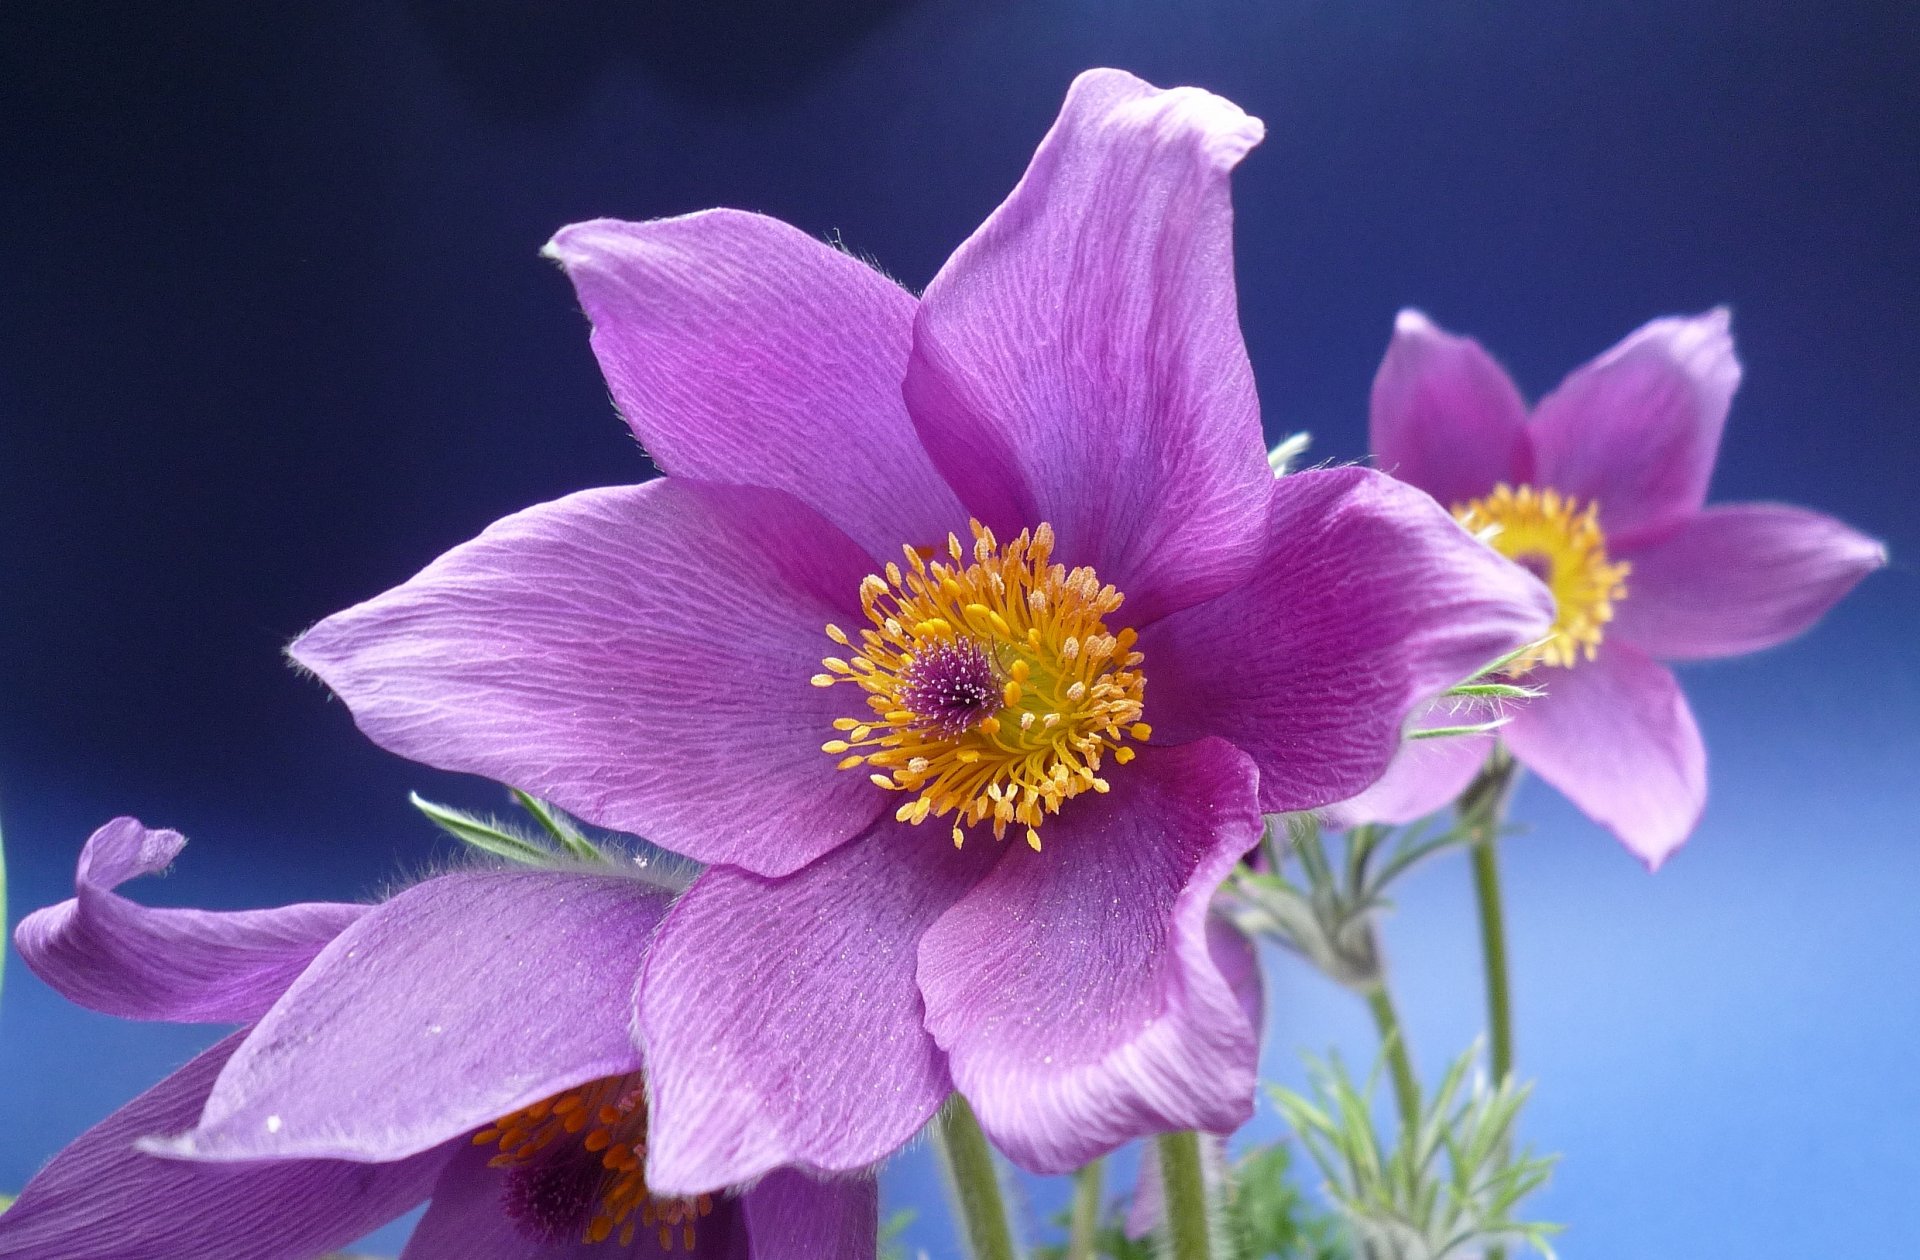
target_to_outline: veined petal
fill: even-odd
[[[965,527],[967,516],[923,449],[901,396],[916,301],[905,289],[863,262],[775,219],[730,209],[641,223],[600,220],[562,228],[545,251],[565,267],[593,324],[592,343],[614,398],[648,454],[665,473],[717,483],[755,485],[787,491],[834,523],[882,561],[897,559],[902,544],[932,544]]]
[[[1417,310],[1407,309],[1397,315],[1393,338],[1375,377],[1371,392],[1370,437],[1376,465],[1384,472],[1426,491],[1444,506],[1463,504],[1487,494],[1497,483],[1521,484],[1529,479],[1532,459],[1527,433],[1527,407],[1507,373],[1475,340],[1445,332]]]
[[[1148,679],[1146,713],[1159,741],[1179,742],[1217,733],[1252,755],[1260,769],[1260,806],[1268,813],[1319,808],[1352,797],[1384,774],[1414,710],[1481,666],[1544,635],[1551,623],[1551,598],[1535,579],[1468,535],[1428,496],[1380,473],[1346,468],[1293,474],[1276,482],[1265,557],[1253,579],[1236,591],[1147,628],[1140,638]]]
[[[194,1122],[219,1071],[247,1035],[236,1032],[92,1128],[56,1155],[0,1217],[0,1260],[305,1260],[347,1244],[424,1200],[450,1150],[441,1147],[398,1162],[376,1164],[310,1160],[216,1167],[155,1157],[135,1150],[136,1138],[158,1131],[175,1131]]]
[[[819,747],[844,700],[807,682],[819,669],[826,622],[859,618],[858,587],[872,567],[861,548],[798,501],[777,491],[673,481],[587,491],[507,517],[397,588],[319,623],[289,649],[347,702],[362,730],[383,747],[436,767],[484,775],[541,796],[600,826],[638,834],[703,862],[729,862],[774,875],[790,871],[863,830],[882,804],[863,777],[838,773]]]
[[[1043,852],[1014,851],[927,931],[921,942],[918,974],[929,1030],[947,1052],[955,1086],[972,1104],[986,1132],[1014,1161],[1035,1172],[1059,1174],[1147,1133],[1190,1128],[1230,1131],[1251,1116],[1258,1041],[1238,994],[1216,964],[1209,942],[1208,909],[1213,893],[1240,855],[1258,842],[1261,829],[1253,762],[1221,739],[1144,751],[1107,794],[1080,798],[1049,823]]]
[[[1405,825],[1440,810],[1456,800],[1483,767],[1495,743],[1494,735],[1460,735],[1404,741],[1382,776],[1356,796],[1318,811],[1323,824],[1336,830],[1370,823]],[[1411,725],[1416,730],[1482,724],[1513,710],[1514,705],[1498,709],[1444,697],[1430,703]]]
[[[1592,362],[1576,370],[1537,406],[1531,428],[1535,458],[1535,480],[1585,503],[1598,502],[1600,522],[1615,550],[1624,550],[1631,537],[1674,526],[1702,507],[1730,404],[1741,377],[1725,307],[1700,316],[1653,320]]]
[[[196,1128],[175,1138],[156,1137],[147,1149],[181,1158],[212,1160],[327,1158],[384,1161],[426,1150],[585,1081],[632,1072],[641,1062],[630,1028],[631,993],[641,957],[665,907],[665,892],[629,876],[519,870],[462,872],[425,881],[381,904],[331,943],[254,1029],[222,1072]]]
[[[833,1172],[865,1168],[892,1153],[924,1125],[951,1090],[944,1057],[923,1026],[921,997],[914,981],[915,949],[924,928],[957,900],[1005,850],[978,841],[956,852],[942,826],[915,827],[887,818],[869,833],[788,877],[769,880],[727,866],[709,869],[674,907],[652,948],[639,994],[638,1026],[647,1054],[652,1106],[647,1173],[651,1184],[668,1195],[713,1191],[788,1164]]]
[[[867,1260],[875,1254],[878,1206],[877,1181],[866,1175],[822,1181],[789,1169],[774,1171],[742,1194],[740,1201],[751,1242],[750,1260]]]
[[[1119,70],[1081,74],[1020,184],[929,284],[917,318],[905,395],[927,448],[970,512],[1007,537],[1044,519],[1057,530],[1059,557],[1069,565],[1090,564],[1128,596],[1125,618],[1135,625],[1218,594],[1243,578],[1256,561],[1269,482],[1253,380],[1236,318],[1228,173],[1263,134],[1262,125],[1225,100],[1189,87],[1163,92]]]
[[[1691,710],[1672,673],[1631,645],[1614,640],[1602,645],[1597,657],[1568,669],[1539,669],[1531,679],[1546,689],[1547,695],[1522,707],[1502,734],[1517,759],[1565,795],[1588,816],[1608,828],[1653,870],[1688,838],[1704,808],[1706,793],[1705,749]]]
[[[1757,503],[1713,506],[1697,514],[1672,536],[1621,555],[1631,564],[1627,598],[1618,605],[1609,632],[1659,658],[1704,659],[1756,651],[1785,642],[1808,629],[1867,573],[1886,564],[1886,547],[1826,515],[1793,506]]]
[[[74,898],[28,915],[16,928],[15,940],[24,961],[44,981],[76,1004],[125,1018],[191,1022],[248,1022],[262,1015],[329,941],[369,910],[366,906],[337,903],[303,903],[273,909],[230,912],[144,907],[114,892],[122,882],[164,870],[187,842],[177,831],[148,829],[136,819],[121,816],[101,827],[86,841],[76,869]]]

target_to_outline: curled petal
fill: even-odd
[[[156,1137],[146,1149],[176,1157],[216,1161],[309,1158],[385,1161],[418,1153],[588,1080],[632,1072],[641,1064],[630,1023],[631,993],[639,962],[666,905],[662,890],[625,876],[520,870],[459,873],[428,880],[383,903],[329,945],[251,1032],[218,1078],[196,1127],[176,1138]]]
[[[1445,506],[1460,505],[1487,494],[1497,483],[1521,484],[1530,478],[1531,450],[1526,431],[1527,407],[1506,372],[1476,341],[1441,330],[1419,311],[1408,309],[1397,315],[1392,341],[1372,383],[1369,438],[1379,469],[1424,490]]]
[[[750,1260],[867,1260],[875,1254],[878,1207],[877,1182],[865,1175],[827,1181],[817,1180],[788,1168],[773,1172],[742,1194],[740,1201],[751,1241]]]
[[[1526,705],[1501,732],[1517,759],[1565,795],[1588,816],[1607,827],[1651,869],[1656,869],[1689,837],[1705,805],[1707,758],[1693,714],[1671,671],[1628,644],[1612,641],[1603,645],[1596,659],[1566,669],[1552,668],[1535,671],[1547,695]]]
[[[222,1167],[159,1158],[135,1150],[136,1138],[158,1131],[175,1131],[194,1122],[218,1073],[247,1034],[236,1032],[85,1133],[54,1157],[0,1217],[0,1260],[306,1260],[347,1244],[406,1211],[426,1197],[451,1150],[443,1146],[392,1164],[305,1160]]]
[[[923,1025],[921,996],[914,982],[915,947],[927,925],[965,893],[1000,854],[988,843],[956,851],[940,825],[916,827],[891,820],[791,876],[769,880],[729,867],[711,867],[677,903],[654,944],[640,990],[638,1024],[647,1052],[653,1106],[647,1176],[667,1193],[697,1193],[732,1185],[788,1164],[835,1172],[865,1168],[892,1153],[924,1125],[951,1090],[944,1057]]]
[[[1576,370],[1536,407],[1532,428],[1536,480],[1585,502],[1598,502],[1601,525],[1618,551],[1635,536],[1670,528],[1702,508],[1732,397],[1742,376],[1733,348],[1728,309],[1718,308],[1697,317],[1653,320],[1592,362]]]
[[[28,915],[16,928],[15,939],[24,961],[44,981],[75,1003],[125,1018],[191,1022],[248,1022],[262,1015],[329,941],[368,911],[366,906],[336,903],[305,903],[267,910],[228,912],[143,907],[114,891],[124,881],[165,870],[186,842],[177,831],[150,829],[131,817],[120,817],[99,828],[86,842],[76,869],[74,898]]]
[[[1785,505],[1743,504],[1710,507],[1693,517],[1674,536],[1629,551],[1628,597],[1619,604],[1609,632],[1661,659],[1700,659],[1735,655],[1775,646],[1806,631],[1865,575],[1886,563],[1886,547],[1823,514]]]
[[[1551,623],[1551,597],[1534,578],[1471,537],[1426,495],[1379,472],[1344,468],[1288,475],[1276,483],[1266,554],[1255,577],[1237,591],[1146,628],[1140,639],[1148,681],[1146,713],[1159,739],[1176,742],[1211,734],[1225,737],[1252,756],[1260,768],[1261,808],[1269,812],[1316,809],[1350,798],[1380,778],[1399,748],[1408,719],[1424,703],[1487,663],[1544,635]]]
[[[1252,761],[1220,739],[1173,748],[1151,748],[1117,774],[1112,793],[1078,797],[1049,824],[1043,852],[1014,851],[926,932],[920,946],[919,980],[929,1029],[948,1054],[955,1087],[971,1101],[987,1134],[1015,1161],[1036,1172],[1062,1173],[1146,1133],[1189,1128],[1230,1131],[1251,1116],[1258,1039],[1240,995],[1219,968],[1209,937],[1208,906],[1221,880],[1261,833]]]
[[[864,829],[880,805],[866,780],[837,772],[819,746],[845,708],[845,697],[807,684],[830,649],[823,625],[860,617],[857,592],[871,562],[846,536],[784,492],[669,480],[584,492],[507,517],[395,589],[319,623],[289,649],[347,702],[363,732],[392,751],[440,768],[478,774],[527,790],[599,825],[640,835],[703,862],[729,862],[773,874],[790,871]]]
[[[884,561],[897,558],[901,545],[936,543],[955,530],[965,537],[966,515],[922,447],[901,396],[916,302],[904,288],[854,257],[777,220],[731,209],[642,223],[603,220],[568,226],[546,248],[565,267],[593,324],[592,344],[617,404],[653,461],[669,475],[787,490]]]
[[[905,395],[927,448],[970,512],[1007,536],[1044,519],[1058,531],[1058,556],[1070,565],[1090,564],[1128,596],[1125,616],[1135,625],[1217,594],[1243,578],[1256,561],[1269,481],[1257,401],[1235,310],[1228,173],[1263,136],[1263,126],[1227,101],[1191,87],[1162,92],[1119,70],[1081,74],[1020,184],[929,284],[918,315]]]

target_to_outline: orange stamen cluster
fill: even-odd
[[[1558,605],[1551,637],[1508,669],[1518,675],[1538,663],[1570,668],[1581,658],[1593,660],[1614,612],[1613,605],[1627,596],[1625,581],[1631,566],[1625,562],[1609,562],[1595,502],[1582,508],[1574,498],[1524,485],[1516,489],[1502,483],[1487,496],[1453,508],[1455,518],[1499,552],[1530,570],[1548,586]]]
[[[714,1209],[710,1194],[691,1199],[659,1199],[651,1195],[643,1174],[647,1118],[642,1079],[635,1075],[598,1079],[501,1118],[472,1138],[475,1145],[500,1147],[488,1166],[530,1174],[546,1173],[584,1190],[583,1210],[576,1214],[564,1194],[560,1210],[532,1206],[527,1224],[553,1241],[565,1241],[564,1232],[576,1227],[576,1220],[551,1220],[554,1214],[578,1218],[579,1241],[598,1244],[617,1234],[622,1248],[631,1243],[638,1228],[654,1229],[661,1250],[672,1251],[676,1240],[689,1252],[696,1242],[695,1223]]]
[[[1124,599],[1086,566],[1070,570],[1051,561],[1055,535],[1045,523],[1001,546],[990,529],[973,521],[971,550],[949,534],[945,561],[908,546],[904,561],[864,580],[859,595],[870,626],[859,630],[857,641],[833,624],[825,632],[850,655],[827,657],[814,686],[850,685],[864,692],[868,713],[834,721],[842,736],[821,745],[845,770],[864,765],[876,786],[913,795],[894,814],[903,823],[953,817],[952,839],[961,846],[968,827],[990,824],[996,841],[1015,823],[1025,825],[1027,843],[1038,852],[1042,820],[1081,792],[1110,790],[1100,772],[1106,755],[1125,765],[1136,753],[1125,741],[1145,741],[1152,731],[1141,719],[1145,681],[1132,628],[1110,633],[1105,623]]]

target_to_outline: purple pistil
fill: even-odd
[[[959,639],[922,650],[902,672],[903,685],[897,693],[908,709],[922,719],[926,730],[941,738],[952,739],[999,707],[1001,690],[993,660],[983,645],[972,639]]]

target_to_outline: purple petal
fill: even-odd
[[[929,285],[918,315],[905,395],[926,446],[971,513],[1008,536],[1043,519],[1055,527],[1066,564],[1090,564],[1128,596],[1127,619],[1136,625],[1219,593],[1243,578],[1258,558],[1260,522],[1269,488],[1257,400],[1235,310],[1228,174],[1264,133],[1261,124],[1220,98],[1190,87],[1161,92],[1125,73],[1103,69],[1080,75],[1020,184]]]
[[[321,1157],[385,1161],[416,1153],[585,1081],[634,1071],[640,1062],[630,1029],[631,992],[641,958],[664,909],[665,893],[627,876],[517,870],[461,873],[428,880],[385,902],[334,941],[254,1029],[219,1078],[196,1129],[151,1148],[178,1157],[212,1160]]]
[[[268,910],[225,912],[143,907],[112,891],[122,882],[164,870],[187,842],[177,831],[148,829],[136,819],[121,816],[98,829],[86,842],[76,868],[75,898],[30,914],[16,927],[15,940],[24,961],[46,983],[77,1004],[124,1018],[192,1022],[248,1022],[258,1017],[280,996],[325,944],[369,910],[366,906],[335,903],[304,903]]]
[[[1160,740],[1175,743],[1221,734],[1254,757],[1261,771],[1261,807],[1270,812],[1320,808],[1353,796],[1381,777],[1398,748],[1407,720],[1415,708],[1492,660],[1545,634],[1551,623],[1551,598],[1536,580],[1468,535],[1428,496],[1378,472],[1344,468],[1290,475],[1277,481],[1266,554],[1253,581],[1225,596],[1146,628],[1140,639],[1148,682],[1146,714]]]
[[[609,1258],[673,1256],[685,1260],[758,1260],[747,1247],[747,1232],[739,1202],[730,1198],[716,1198],[713,1212],[696,1225],[694,1249],[686,1250],[676,1230],[671,1251],[660,1247],[656,1230],[639,1225],[630,1244],[621,1247],[616,1238],[598,1243],[579,1241],[550,1243],[530,1235],[508,1214],[503,1196],[506,1173],[487,1164],[495,1150],[469,1145],[447,1163],[433,1192],[431,1204],[411,1236],[399,1260],[605,1260]]]
[[[1885,546],[1820,513],[1786,505],[1744,504],[1710,507],[1693,518],[1673,536],[1622,555],[1632,566],[1627,581],[1628,598],[1618,604],[1609,632],[1661,659],[1695,659],[1729,656],[1773,647],[1807,630],[1866,574],[1886,564]]]
[[[585,492],[505,518],[401,586],[322,622],[293,645],[292,655],[341,694],[364,732],[390,750],[440,768],[479,774],[527,790],[601,826],[638,834],[704,862],[729,862],[774,875],[792,870],[863,830],[881,803],[863,776],[839,773],[820,747],[845,699],[808,683],[833,645],[822,631],[827,621],[860,619],[857,588],[872,566],[859,547],[783,492],[668,480]]]
[[[1370,823],[1403,825],[1432,814],[1456,800],[1479,772],[1496,742],[1492,735],[1464,735],[1405,741],[1380,779],[1351,799],[1318,811],[1323,825],[1337,830]],[[1414,730],[1485,723],[1506,711],[1444,697],[1429,704],[1413,723]]]
[[[1213,914],[1207,922],[1207,941],[1209,953],[1215,967],[1230,987],[1257,1039],[1263,1035],[1265,1002],[1263,983],[1255,942],[1223,915]]]
[[[1730,403],[1742,375],[1731,341],[1729,311],[1721,307],[1697,317],[1656,319],[1595,360],[1575,371],[1537,406],[1532,427],[1536,481],[1575,497],[1580,503],[1598,502],[1601,524],[1618,549],[1634,535],[1671,527],[1702,507]]]
[[[603,220],[566,227],[546,250],[565,267],[594,326],[591,340],[615,399],[651,459],[669,475],[787,490],[883,560],[897,558],[903,543],[935,543],[956,529],[965,538],[966,514],[922,447],[901,396],[916,302],[905,289],[862,262],[777,220],[730,209],[644,223]]]
[[[1528,678],[1547,688],[1546,696],[1528,703],[1502,732],[1516,757],[1596,821],[1607,827],[1653,870],[1688,838],[1704,807],[1706,792],[1705,751],[1696,722],[1672,672],[1631,646],[1614,640],[1603,645],[1596,659],[1568,668],[1541,668]]]
[[[1067,1172],[1135,1137],[1176,1129],[1232,1130],[1251,1116],[1258,1049],[1256,1031],[1208,948],[1208,909],[1213,893],[1233,865],[1261,836],[1255,769],[1249,758],[1220,739],[1174,748],[1148,748],[1132,765],[1114,770],[1111,794],[1079,797],[1048,823],[1044,852],[1013,850],[983,881],[930,928],[921,941],[918,975],[929,1029],[947,1053],[955,1087],[971,1102],[988,1134],[1016,1163],[1040,1173]]]
[[[1445,506],[1460,505],[1489,493],[1497,483],[1522,484],[1530,479],[1531,452],[1526,429],[1528,409],[1508,375],[1476,341],[1441,330],[1419,311],[1408,309],[1397,315],[1393,338],[1372,384],[1370,434],[1376,465],[1382,470],[1427,492]]]
[[[648,1177],[666,1193],[690,1194],[736,1184],[788,1163],[834,1172],[864,1168],[892,1153],[926,1122],[951,1090],[945,1060],[922,1025],[922,1003],[913,978],[916,945],[926,926],[954,903],[1001,853],[988,844],[955,851],[943,826],[913,827],[888,818],[863,837],[786,878],[770,880],[724,866],[708,869],[670,913],[650,954],[639,998],[639,1026],[647,1051],[652,1107]]]
[[[751,1240],[751,1260],[872,1260],[876,1246],[878,1202],[877,1182],[868,1175],[823,1182],[789,1169],[774,1172],[745,1192],[741,1199]]]
[[[134,1143],[142,1135],[189,1126],[198,1115],[216,1076],[246,1035],[234,1033],[86,1132],[54,1157],[0,1217],[0,1259],[23,1260],[305,1260],[349,1243],[425,1199],[449,1150],[443,1147],[394,1163],[370,1164],[320,1160],[219,1167],[164,1159],[137,1152]]]

